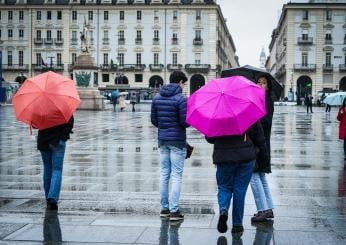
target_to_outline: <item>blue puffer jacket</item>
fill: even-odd
[[[154,126],[158,128],[158,141],[168,141],[174,143],[186,143],[186,128],[190,126],[185,122],[186,118],[186,114],[187,100],[182,94],[182,88],[177,84],[169,84],[162,87],[158,95],[154,97],[151,108],[151,121]]]

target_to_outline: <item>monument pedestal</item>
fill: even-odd
[[[78,109],[83,110],[101,110],[105,109],[104,98],[105,97],[101,96],[99,90],[95,88],[88,87],[82,88],[84,87],[79,87],[77,88],[81,101],[80,105]]]

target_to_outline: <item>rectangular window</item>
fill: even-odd
[[[71,63],[74,64],[75,64],[75,63],[77,59],[77,54],[76,53],[72,53],[72,59]]]
[[[174,10],[173,13],[173,19],[174,21],[177,20],[178,14],[177,10]]]
[[[197,40],[201,40],[201,30],[196,30],[195,33],[195,39]]]
[[[10,29],[8,31],[8,38],[11,39],[12,39],[13,35],[13,31],[14,30]]]
[[[307,10],[303,10],[303,20],[308,20],[309,18],[309,11]]]
[[[108,53],[104,53],[103,56],[103,64],[108,64]]]
[[[51,38],[51,30],[47,30],[46,34],[48,34],[46,36],[47,40],[51,40],[52,36]]]
[[[120,11],[120,20],[124,20],[124,11]]]
[[[41,40],[41,30],[37,30],[36,32],[36,36],[37,40]]]
[[[198,65],[202,62],[200,62],[201,58],[201,54],[200,53],[196,53],[195,56],[195,64],[199,64]]]
[[[122,29],[120,32],[119,30],[118,37],[119,35],[119,40],[124,40],[124,32]]]
[[[12,51],[8,51],[8,58],[7,56],[8,60],[8,65],[11,66],[12,66],[12,57],[13,59],[12,55]]]
[[[24,56],[24,52],[23,51],[19,51],[18,54],[19,62],[19,66],[23,66]]]
[[[157,41],[159,38],[159,30],[154,30],[154,37]]]
[[[196,12],[196,20],[200,20],[201,18],[201,12],[202,11],[198,10]]]
[[[72,39],[75,40],[77,39],[77,31],[72,31]]]
[[[159,19],[159,15],[158,12],[159,14],[158,10],[154,10],[154,20],[158,20]]]
[[[36,20],[41,20],[41,11],[37,11],[36,14]]]
[[[326,66],[330,66],[331,64],[331,53],[329,52],[326,53],[325,62]]]
[[[57,65],[62,65],[62,54],[61,53],[57,53]]]
[[[154,65],[158,65],[159,63],[159,54],[158,53],[154,53]]]
[[[47,11],[47,20],[51,20],[52,18],[51,11]]]
[[[137,40],[141,40],[141,31],[137,30],[136,34],[137,32],[136,37]]]
[[[102,82],[107,82],[105,83],[109,82],[109,74],[102,74]]]
[[[12,11],[8,11],[8,21],[12,21],[13,19],[13,12]]]
[[[2,37],[2,32],[0,28],[0,41]]]
[[[119,53],[118,55],[118,59],[119,65],[124,65],[124,53]]]
[[[104,11],[104,21],[107,21],[108,19],[108,11]]]
[[[19,11],[19,20],[23,20],[24,18],[24,11]]]
[[[2,12],[0,10],[0,21],[2,17]]]
[[[19,38],[22,39],[23,39],[24,35],[24,31],[25,30],[21,29],[19,31]]]
[[[305,68],[308,64],[308,54],[306,53],[302,53],[302,66],[305,66]]]
[[[302,35],[302,40],[308,40],[308,34],[304,33]]]
[[[58,11],[57,14],[57,20],[62,20],[62,11]]]
[[[325,40],[329,40],[328,41],[332,40],[332,36],[331,33],[326,33],[325,38]]]
[[[143,81],[143,74],[135,74],[135,82],[138,83],[142,83]]]
[[[77,11],[72,11],[72,20],[75,20],[73,21],[77,20]]]
[[[104,39],[107,40],[108,40],[109,36],[108,34],[108,30],[104,30]]]
[[[141,61],[141,53],[137,53],[136,56],[136,64],[138,65],[142,64]]]
[[[61,30],[57,30],[57,40],[61,41],[62,39],[62,31]]]
[[[141,20],[142,18],[142,11],[137,11],[137,20]]]
[[[332,10],[327,9],[326,12],[326,19],[327,21],[331,21],[332,19]]]
[[[36,65],[41,65],[42,63],[42,58],[41,53],[36,53]]]
[[[88,11],[88,20],[91,21],[93,20],[93,11]]]
[[[172,63],[173,65],[177,65],[178,63],[177,57],[177,53],[173,53],[172,56]]]

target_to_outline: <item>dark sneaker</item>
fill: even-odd
[[[48,199],[47,202],[47,209],[52,210],[58,210],[58,206],[56,201],[53,199]]]
[[[217,245],[227,245],[228,243],[227,242],[227,238],[224,236],[220,236],[217,241]]]
[[[161,210],[160,214],[161,215],[159,216],[164,218],[165,217],[169,217],[170,215],[170,211],[168,210]]]
[[[274,218],[274,215],[272,209],[264,211],[265,215],[266,213],[266,218]]]
[[[227,225],[228,215],[226,214],[220,214],[218,223],[217,228],[217,229],[220,233],[224,233],[226,232],[228,228]]]
[[[236,240],[240,239],[243,234],[244,230],[243,226],[233,226],[231,231],[233,239],[237,239]]]
[[[265,212],[260,212],[258,213],[254,216],[251,218],[251,222],[261,222],[266,221],[267,215]]]
[[[175,211],[177,212],[171,212],[169,218],[170,216],[170,221],[175,221],[182,220],[184,219],[184,215],[180,213],[180,210]]]

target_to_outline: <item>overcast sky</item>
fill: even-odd
[[[250,64],[248,65],[258,66],[260,65],[259,58],[262,47],[264,47],[267,56],[269,53],[268,47],[270,43],[272,30],[276,27],[280,16],[283,4],[290,1],[284,0],[217,0],[217,2],[220,6],[223,14],[227,21],[227,25],[234,41],[237,51],[236,53],[239,57],[239,61],[240,65]]]

